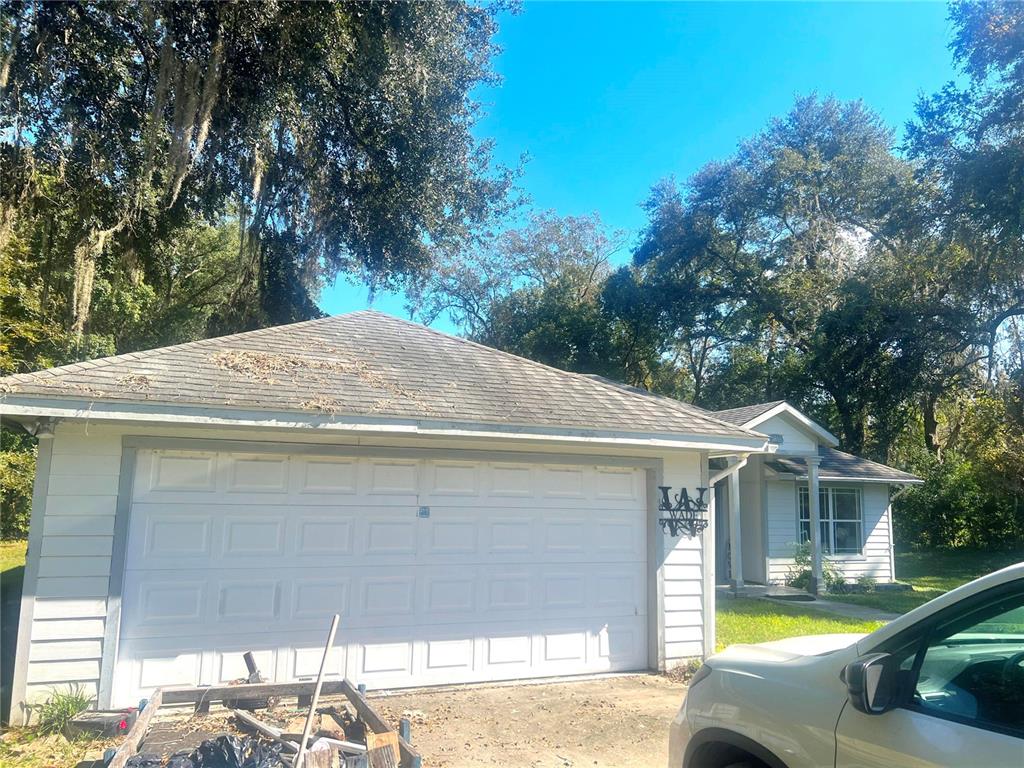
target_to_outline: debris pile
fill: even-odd
[[[240,738],[225,734],[214,739],[203,741],[195,750],[175,753],[165,760],[163,756],[155,754],[141,753],[129,758],[125,768],[199,768],[279,768],[284,764],[281,758],[282,744],[251,737]]]

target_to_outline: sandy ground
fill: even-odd
[[[371,695],[371,703],[384,718],[394,723],[404,715],[412,720],[412,742],[422,755],[425,768],[475,768],[485,766],[517,766],[543,768],[577,766],[601,766],[629,768],[664,768],[667,762],[668,726],[680,706],[685,685],[661,676],[640,675],[566,683],[452,690],[375,698]]]
[[[426,690],[390,695],[369,695],[373,707],[385,720],[397,726],[402,716],[412,720],[412,743],[422,754],[424,768],[473,768],[501,766],[512,768],[566,768],[576,766],[597,766],[631,768],[664,768],[667,760],[668,727],[681,702],[686,687],[677,680],[655,675],[635,675],[569,682]],[[70,743],[60,736],[33,738],[29,731],[4,733],[0,746],[0,768],[66,768],[87,766],[118,740]],[[190,751],[205,739],[224,733],[242,733],[225,708],[215,705],[208,716],[193,717],[190,708],[160,708],[140,751],[165,757],[179,750]],[[260,719],[291,732],[301,731],[307,710],[291,699],[255,713]],[[317,716],[314,730],[339,728],[333,717]],[[328,697],[321,702],[345,708],[343,697]]]

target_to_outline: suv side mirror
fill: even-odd
[[[890,709],[896,699],[897,681],[897,668],[892,655],[884,653],[876,653],[863,656],[850,663],[843,671],[843,678],[846,683],[850,704],[859,711],[871,715],[881,714]]]

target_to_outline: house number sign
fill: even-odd
[[[696,496],[692,498],[686,488],[681,488],[679,493],[673,495],[669,486],[659,486],[660,497],[659,504],[659,512],[668,513],[668,517],[662,517],[658,520],[663,530],[674,538],[684,533],[688,538],[692,538],[705,530],[709,522],[704,516],[708,509],[707,493],[709,489],[705,487],[695,488]]]

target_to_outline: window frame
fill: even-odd
[[[864,558],[865,538],[863,488],[853,485],[819,484],[819,524],[821,528],[822,554],[835,558]],[[802,544],[809,540],[810,513],[809,508],[809,485],[805,483],[797,485],[797,540]],[[845,549],[841,551],[836,551],[836,522],[855,524],[856,536],[858,545],[856,550]],[[855,518],[837,518],[835,500],[836,492],[852,494],[856,504]],[[805,538],[805,523],[807,527],[808,538]]]

